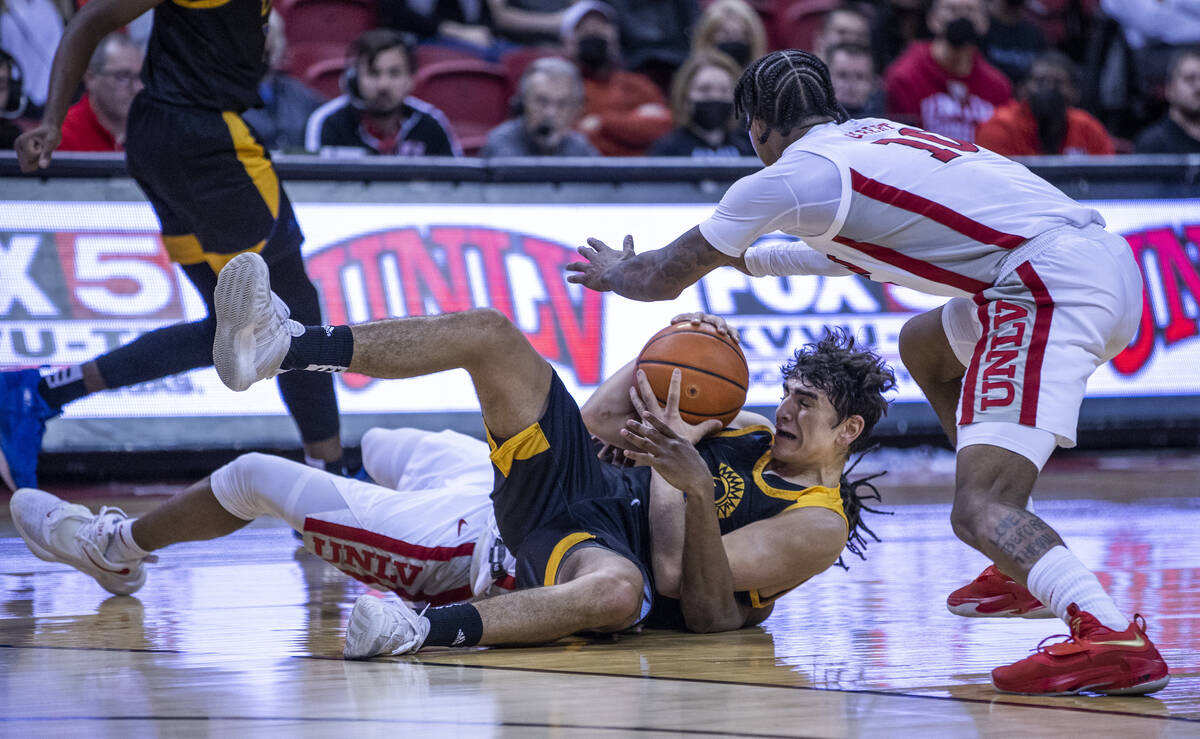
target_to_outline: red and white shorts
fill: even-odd
[[[1096,225],[1079,228],[1067,226],[1044,233],[1020,246],[1011,260],[1019,265],[993,286],[971,298],[952,298],[942,309],[942,324],[954,353],[966,368],[958,409],[958,448],[983,443],[1004,447],[1031,459],[1040,469],[1056,446],[1074,447],[1079,411],[1088,379],[1098,366],[1114,357],[1127,346],[1136,333],[1142,309],[1142,279],[1128,242]]]

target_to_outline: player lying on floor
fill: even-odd
[[[485,460],[485,445],[457,434],[374,430],[363,438],[364,464],[380,482],[404,491],[400,494],[264,455],[246,455],[135,522],[110,509],[93,518],[82,506],[71,506],[37,490],[14,495],[13,514],[33,552],[75,565],[115,592],[133,592],[145,579],[142,563],[147,552],[178,541],[212,538],[231,532],[258,515],[277,515],[304,533],[305,546],[360,580],[392,590],[411,600],[440,605],[511,585],[512,556],[507,567],[495,568],[503,556],[489,558],[491,464]],[[656,559],[650,562],[645,535],[651,519],[637,504],[624,513],[639,537],[630,546],[621,541],[603,500],[591,511],[585,500],[570,512],[571,519],[600,532],[578,546],[552,547],[545,560],[555,557],[564,565],[547,574],[556,585],[544,601],[556,610],[550,623],[534,623],[540,637],[518,629],[509,641],[547,640],[581,629],[620,628],[629,588],[621,589],[610,551],[602,548],[609,539],[626,551],[637,545],[644,557],[622,560],[636,569],[639,589],[651,583],[648,568],[658,572],[661,595],[685,594],[681,526],[661,523],[673,516],[683,525],[681,495],[670,501],[664,494],[653,499],[664,504],[653,534]],[[791,484],[762,475],[765,489],[748,480],[749,495],[725,494],[719,504],[730,513],[720,527],[731,530],[758,517],[800,506],[781,518],[820,554],[790,577],[797,583],[832,564],[846,541],[847,529],[837,487],[845,451],[831,473],[820,476],[824,487]],[[624,393],[633,380],[631,364],[607,381],[585,410],[599,432],[612,439],[623,418],[614,398],[633,410]],[[357,605],[355,622],[373,624],[402,613],[421,626],[456,616],[455,608],[430,610],[426,619],[371,597]],[[771,441],[767,427],[706,441],[715,446],[751,441],[751,456],[731,461],[751,475],[749,465],[764,457]],[[803,410],[796,405],[779,413],[793,431],[784,433],[793,445],[820,448],[833,436],[833,407],[822,408],[830,424],[819,444],[797,441]],[[660,598],[658,625],[710,628],[714,625],[687,618],[687,598],[681,611],[670,598]],[[360,657],[397,649],[392,631],[367,640],[348,638],[347,655]],[[578,467],[606,476],[583,431]],[[835,358],[838,341],[830,338],[822,355],[813,346],[797,365]],[[766,617],[770,607],[760,600],[753,617],[721,626],[728,629]],[[863,370],[876,369],[877,357],[851,350],[846,358],[859,358]],[[872,425],[885,405],[878,394],[892,382],[885,372],[875,397]],[[650,479],[649,471],[612,469],[614,476]],[[637,611],[639,617],[649,610],[650,592],[637,592]],[[546,584],[536,571],[542,564],[520,582],[525,587]],[[725,540],[745,548],[751,540],[745,535]],[[852,520],[857,521],[856,501],[846,490]],[[824,372],[826,382],[846,381],[847,376]],[[474,312],[474,320],[496,321],[490,312]],[[483,613],[503,602],[481,601]],[[494,631],[484,643],[502,643]],[[722,478],[736,484],[732,468]],[[571,578],[562,576],[567,566],[576,568]],[[506,617],[522,612],[515,602]],[[515,465],[526,465],[517,451]],[[546,488],[534,489],[561,499]],[[520,344],[537,357],[522,338]]]

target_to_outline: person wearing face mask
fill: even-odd
[[[551,57],[534,60],[521,76],[513,108],[516,116],[489,131],[486,144],[480,152],[480,157],[523,156],[599,156],[598,152],[583,135],[572,130],[583,103],[583,83],[577,68],[565,59]]]
[[[989,0],[991,17],[988,31],[983,40],[982,47],[988,60],[1005,74],[1015,85],[1019,85],[1029,73],[1033,62],[1047,47],[1046,38],[1040,27],[1022,16],[1027,0]]]
[[[1005,75],[985,60],[979,49],[980,39],[988,32],[989,20],[983,0],[934,0],[927,15],[927,24],[934,37],[930,42],[914,41],[884,74],[888,116],[901,122],[914,123],[927,130],[967,142],[974,142],[977,126],[992,117],[996,108],[1012,99],[1012,87]]]
[[[665,98],[656,84],[646,76],[620,69],[618,63],[619,35],[616,23],[617,13],[610,5],[593,0],[583,0],[571,6],[564,15],[562,34],[566,56],[577,64],[583,76],[585,95],[583,115],[576,127],[598,151],[607,156],[640,156],[656,140],[669,131],[672,122]]]
[[[1168,65],[1167,83],[1165,94],[1169,106],[1168,111],[1161,119],[1144,130],[1135,142],[1135,152],[1140,153],[1200,153],[1200,47],[1188,47],[1176,52]]]
[[[705,9],[695,26],[692,43],[692,55],[702,52],[717,51],[726,55],[737,64],[739,72],[751,62],[766,53],[767,49],[765,29],[761,20],[752,7],[742,0],[716,0]]]
[[[1060,52],[1050,51],[1037,58],[1031,66],[1027,77],[1018,90],[1018,99],[998,108],[994,117],[979,127],[976,143],[1004,156],[1061,155],[1085,154],[1108,155],[1114,154],[1114,144],[1101,123],[1085,111],[1073,106],[1079,101],[1079,87],[1076,68],[1070,58]]]
[[[754,151],[748,135],[737,123],[733,115],[733,90],[740,71],[733,60],[718,52],[701,52],[689,58],[680,69],[673,83],[671,95],[672,108],[679,127],[657,141],[647,153],[652,156],[724,157],[754,156]]]
[[[436,108],[410,95],[415,69],[407,36],[391,29],[377,28],[366,32],[352,43],[348,57],[349,64],[343,82],[346,94],[330,101],[313,112],[306,127],[305,146],[308,151],[334,156],[376,154],[403,156],[461,156],[462,152],[444,115]]]

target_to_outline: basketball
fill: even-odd
[[[741,347],[729,337],[720,335],[711,324],[683,322],[662,329],[646,343],[638,357],[636,367],[644,372],[659,402],[665,405],[673,370],[678,367],[682,373],[680,393],[680,415],[686,422],[695,424],[714,418],[727,425],[740,411],[746,400],[748,384],[748,367]]]

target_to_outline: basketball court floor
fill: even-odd
[[[784,598],[763,626],[726,634],[694,635],[648,631],[599,642],[575,638],[544,647],[429,651],[413,656],[347,663],[340,658],[344,625],[352,600],[367,589],[302,551],[282,524],[262,521],[226,539],[167,548],[135,597],[112,597],[80,572],[33,558],[14,533],[3,493],[0,517],[0,736],[69,736],[256,735],[601,737],[608,736],[1043,736],[1200,737],[1200,453],[1093,454],[1052,461],[1037,490],[1038,511],[1101,578],[1124,611],[1145,614],[1149,632],[1172,667],[1172,683],[1154,696],[1037,698],[996,694],[987,680],[990,668],[1026,656],[1041,639],[1067,630],[1058,620],[976,620],[954,617],[943,607],[946,594],[976,575],[987,563],[952,536],[948,520],[952,467],[947,455],[884,451],[868,462],[891,469],[880,486],[892,515],[867,518],[883,543],[871,543],[866,562],[851,558],[849,571],[832,568]],[[54,488],[50,491],[95,507],[106,503],[141,513],[181,486],[166,484]]]

